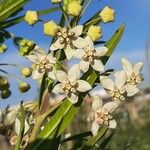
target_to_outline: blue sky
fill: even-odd
[[[116,17],[114,23],[106,24],[101,25],[103,32],[103,40],[108,40],[113,33],[119,26],[120,24],[125,23],[126,25],[126,29],[123,37],[118,47],[106,66],[106,69],[114,68],[116,69],[120,69],[120,58],[123,56],[134,62],[141,60],[145,62],[145,66],[143,70],[144,78],[145,76],[145,81],[142,86],[149,86],[150,81],[149,79],[149,75],[147,63],[145,57],[145,46],[146,42],[150,42],[150,18],[149,20],[150,10],[149,8],[150,4],[150,0],[126,0],[122,1],[116,0],[93,0],[92,4],[88,9],[85,15],[82,19],[80,23],[81,24],[87,19],[91,16],[97,11],[101,9],[105,6],[109,6],[113,8],[116,12]],[[42,23],[39,23],[33,27],[29,26],[27,23],[23,22],[16,26],[7,29],[12,32],[16,35],[31,39],[35,41],[39,45],[47,50],[49,45],[50,38],[44,35],[43,34],[43,27]],[[36,82],[30,79],[26,81],[31,83],[32,87],[30,91],[24,94],[20,94],[17,90],[17,83],[13,80],[11,80],[12,85],[11,90],[12,88],[13,93],[11,97],[4,101],[0,101],[0,107],[4,107],[8,104],[15,104],[22,100],[30,100],[36,97],[38,87]],[[29,63],[24,59],[20,57],[17,53],[17,49],[13,45],[11,41],[7,42],[8,52],[4,54],[0,55],[0,63],[6,62],[13,63],[18,63],[24,65],[29,65]],[[39,10],[46,9],[52,7],[50,0],[43,0],[41,3],[41,0],[31,0],[25,7],[24,13],[27,10]],[[40,17],[45,21],[54,20],[58,23],[59,17],[59,12]],[[8,69],[7,70],[15,74],[20,72],[14,68]]]

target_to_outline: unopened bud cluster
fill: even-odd
[[[0,44],[0,53],[3,53],[7,50],[7,46],[4,44]]]

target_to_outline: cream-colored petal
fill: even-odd
[[[72,32],[74,32],[76,37],[80,36],[81,35],[83,30],[83,26],[81,25],[79,25],[69,30]]]
[[[129,96],[129,97],[134,95],[138,93],[139,91],[139,90],[135,85],[131,85],[127,84],[126,86],[125,84],[125,88],[127,92],[127,96]]]
[[[121,72],[122,71],[117,71],[114,73],[114,77],[117,78]]]
[[[35,80],[39,79],[45,74],[43,73],[39,73],[37,69],[35,69],[32,73],[32,78]]]
[[[56,64],[56,58],[54,57],[53,56],[51,53],[47,55],[48,60],[49,58],[50,63],[54,64],[55,62]]]
[[[122,61],[122,65],[123,69],[127,74],[129,77],[133,71],[133,69],[132,65],[127,59],[123,58],[120,60]]]
[[[71,67],[68,72],[68,77],[69,81],[74,82],[76,82],[80,77],[80,70],[79,65],[75,65]]]
[[[55,74],[56,78],[59,82],[66,82],[68,79],[67,75],[64,71],[60,70],[57,70]]]
[[[123,71],[119,71],[121,72],[117,74],[119,75],[115,78],[115,84],[117,87],[119,89],[125,85],[126,81],[126,73]]]
[[[54,51],[59,49],[63,49],[65,46],[65,44],[61,44],[60,41],[59,37],[50,47],[50,50]]]
[[[111,113],[118,107],[117,103],[113,102],[109,102],[105,104],[104,105],[102,108],[105,109],[109,110],[107,111]]]
[[[56,84],[53,89],[52,92],[56,94],[64,94],[64,90],[62,89],[61,84]]]
[[[100,126],[95,120],[92,124],[91,131],[94,136],[96,136],[99,130]]]
[[[133,72],[134,72],[136,76],[139,75],[144,64],[143,62],[139,62],[135,64],[133,68]]]
[[[92,88],[92,87],[87,81],[81,80],[79,80],[77,81],[78,85],[77,90],[81,92],[85,92],[91,90]]]
[[[71,94],[68,98],[69,101],[73,104],[77,103],[78,101],[78,96],[73,93],[71,93]]]
[[[89,47],[93,50],[94,48],[94,44],[92,40],[89,36],[86,36],[85,38],[86,42],[87,40],[88,46]]]
[[[3,120],[3,114],[1,110],[0,111],[0,124]]]
[[[69,60],[74,56],[75,52],[75,49],[73,48],[69,45],[67,45],[64,49],[65,54],[68,60],[69,58]]]
[[[35,56],[36,55],[40,60],[42,60],[46,57],[46,53],[43,49],[39,48],[36,48],[36,50],[35,48],[33,52]]]
[[[108,52],[108,48],[104,46],[103,47],[99,47],[95,48],[96,52],[96,55],[99,57],[103,56]]]
[[[86,52],[82,49],[77,49],[74,54],[75,59],[76,58],[80,58],[81,59],[85,53]]]
[[[88,46],[88,44],[86,40],[80,37],[79,36],[76,40],[72,41],[74,46],[79,49],[82,48],[84,48]]]
[[[102,85],[105,89],[112,90],[113,92],[114,88],[114,82],[108,77],[100,77],[100,81]]]
[[[99,72],[104,71],[104,66],[101,60],[99,60],[95,59],[94,62],[95,63],[90,65],[92,66],[94,70],[99,71]]]
[[[85,73],[86,72],[89,70],[90,63],[86,61],[82,60],[79,62],[79,64],[80,70]]]
[[[24,58],[26,58],[30,60],[32,62],[36,64],[38,64],[40,60],[37,56],[33,55],[29,55]]]
[[[101,97],[99,95],[95,95],[93,98],[92,105],[92,107],[95,111],[102,107],[103,102],[102,101]]]
[[[47,76],[53,80],[57,79],[56,78],[54,69],[53,71],[51,71],[47,74],[49,75]]]
[[[15,110],[13,110],[9,112],[4,118],[4,124],[5,126],[9,126],[13,124],[15,120],[17,113]]]
[[[115,120],[113,119],[109,121],[109,125],[108,128],[115,129],[117,126],[117,124]]]

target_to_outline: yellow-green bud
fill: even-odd
[[[23,39],[19,41],[19,46],[23,46],[23,48],[26,44],[28,42],[24,39]]]
[[[7,46],[4,44],[0,44],[0,53],[3,53],[7,50]]]
[[[99,13],[101,14],[99,14],[103,22],[106,23],[114,21],[115,16],[115,12],[112,8],[108,7],[106,7]]]
[[[50,22],[44,23],[44,34],[49,35],[47,36],[52,36],[52,37],[56,35],[59,29],[58,25],[53,21],[48,21]]]
[[[74,1],[70,3],[67,5],[67,13],[70,15],[75,16],[79,16],[81,12],[82,8],[82,6],[76,1]]]
[[[31,47],[35,44],[33,41],[28,40],[27,43],[28,46]]]
[[[2,91],[7,90],[10,86],[7,78],[5,77],[0,76],[0,90]]]
[[[22,76],[26,78],[30,77],[32,73],[32,69],[30,68],[24,67],[26,68],[22,68],[21,71]]]
[[[87,35],[93,40],[91,41],[96,41],[100,38],[102,37],[102,32],[100,27],[98,26],[94,26],[92,24],[88,30]]]
[[[26,22],[30,25],[34,25],[39,19],[38,13],[35,11],[27,11],[24,19],[25,19]]]
[[[63,1],[61,0],[51,0],[52,3],[61,3]]]
[[[9,90],[3,90],[5,91],[1,91],[1,98],[4,99],[8,98],[11,94],[11,91]]]
[[[26,82],[22,82],[18,85],[20,86],[18,87],[20,92],[23,93],[27,92],[30,88],[30,85]]]

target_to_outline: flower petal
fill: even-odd
[[[51,52],[50,54],[47,55],[47,57],[49,60],[49,62],[53,64],[56,63],[56,58],[52,56]]]
[[[53,71],[51,71],[47,74],[49,75],[47,76],[53,80],[57,79],[56,78],[54,69]]]
[[[74,32],[76,37],[80,36],[81,35],[83,30],[83,26],[81,25],[77,25],[77,26],[69,30],[72,32]]]
[[[108,49],[107,47],[103,46],[104,47],[99,47],[95,48],[96,52],[96,56],[100,57],[105,55],[107,53]]]
[[[46,53],[45,52],[42,48],[38,47],[36,47],[33,52],[34,54],[35,55],[41,60],[45,58],[46,57]]]
[[[52,92],[56,94],[64,94],[64,90],[62,89],[61,84],[56,84],[53,89]]]
[[[54,51],[59,49],[63,49],[65,46],[65,44],[61,44],[59,38],[55,41],[57,42],[55,42],[50,46],[50,50]]]
[[[89,47],[91,47],[89,48],[93,50],[94,48],[94,44],[92,40],[88,35],[87,37],[85,37],[86,42],[87,40],[88,46]]]
[[[86,61],[82,60],[79,62],[79,64],[80,70],[85,73],[86,72],[89,70],[90,63]]]
[[[100,127],[100,126],[95,120],[92,124],[91,131],[94,136],[96,136]]]
[[[125,85],[126,81],[126,75],[124,71],[119,71],[121,72],[117,74],[119,75],[115,78],[115,84],[117,87],[119,89]]]
[[[122,64],[123,70],[128,74],[126,75],[130,76],[133,70],[132,64],[127,60],[127,59],[123,58],[122,58],[121,62],[122,60]]]
[[[32,78],[35,80],[40,79],[42,77],[44,73],[39,73],[37,69],[35,69],[32,73]]]
[[[73,104],[77,103],[78,101],[78,96],[73,93],[72,92],[70,96],[68,96],[68,100]]]
[[[55,74],[56,78],[59,82],[64,82],[68,81],[68,79],[67,75],[64,71],[60,70],[57,70]]]
[[[74,82],[76,82],[80,77],[80,70],[79,65],[75,65],[71,67],[68,72],[68,77],[69,81]]]
[[[133,68],[133,72],[134,72],[136,76],[139,75],[142,68],[144,64],[143,62],[139,62],[135,64]]]
[[[30,60],[30,61],[36,64],[38,64],[40,60],[37,56],[33,55],[29,55],[24,57]]]
[[[113,119],[109,121],[109,126],[107,127],[113,129],[116,128],[117,124],[115,120]]]
[[[127,92],[127,96],[129,96],[129,97],[134,95],[138,93],[139,91],[139,90],[135,85],[131,85],[127,84],[126,86],[125,84],[125,88]]]
[[[82,49],[77,49],[74,54],[75,59],[76,58],[80,58],[81,59],[85,53],[86,52]]]
[[[111,113],[118,107],[117,103],[113,102],[109,102],[103,105],[105,106],[101,107],[105,109],[108,110],[109,113]]]
[[[77,48],[84,48],[88,46],[88,44],[86,40],[80,37],[79,36],[76,40],[72,41],[74,46]]]
[[[114,90],[114,83],[110,78],[106,77],[100,77],[100,79],[102,86],[106,89],[110,90]]]
[[[74,55],[75,53],[75,49],[71,48],[71,46],[69,45],[67,45],[64,50],[65,54],[67,58],[67,59],[71,59]]]
[[[77,81],[78,85],[77,90],[81,92],[85,92],[90,90],[92,88],[90,84],[86,81],[82,80],[79,80]]]
[[[4,124],[5,126],[9,126],[13,124],[15,120],[17,112],[14,110],[10,111],[4,118]]]
[[[101,97],[99,95],[95,95],[93,98],[92,105],[92,107],[95,111],[102,107],[103,102],[102,101]]]
[[[104,71],[104,66],[101,60],[99,60],[95,59],[94,62],[95,63],[90,65],[93,67],[94,70],[101,72],[99,71]]]

